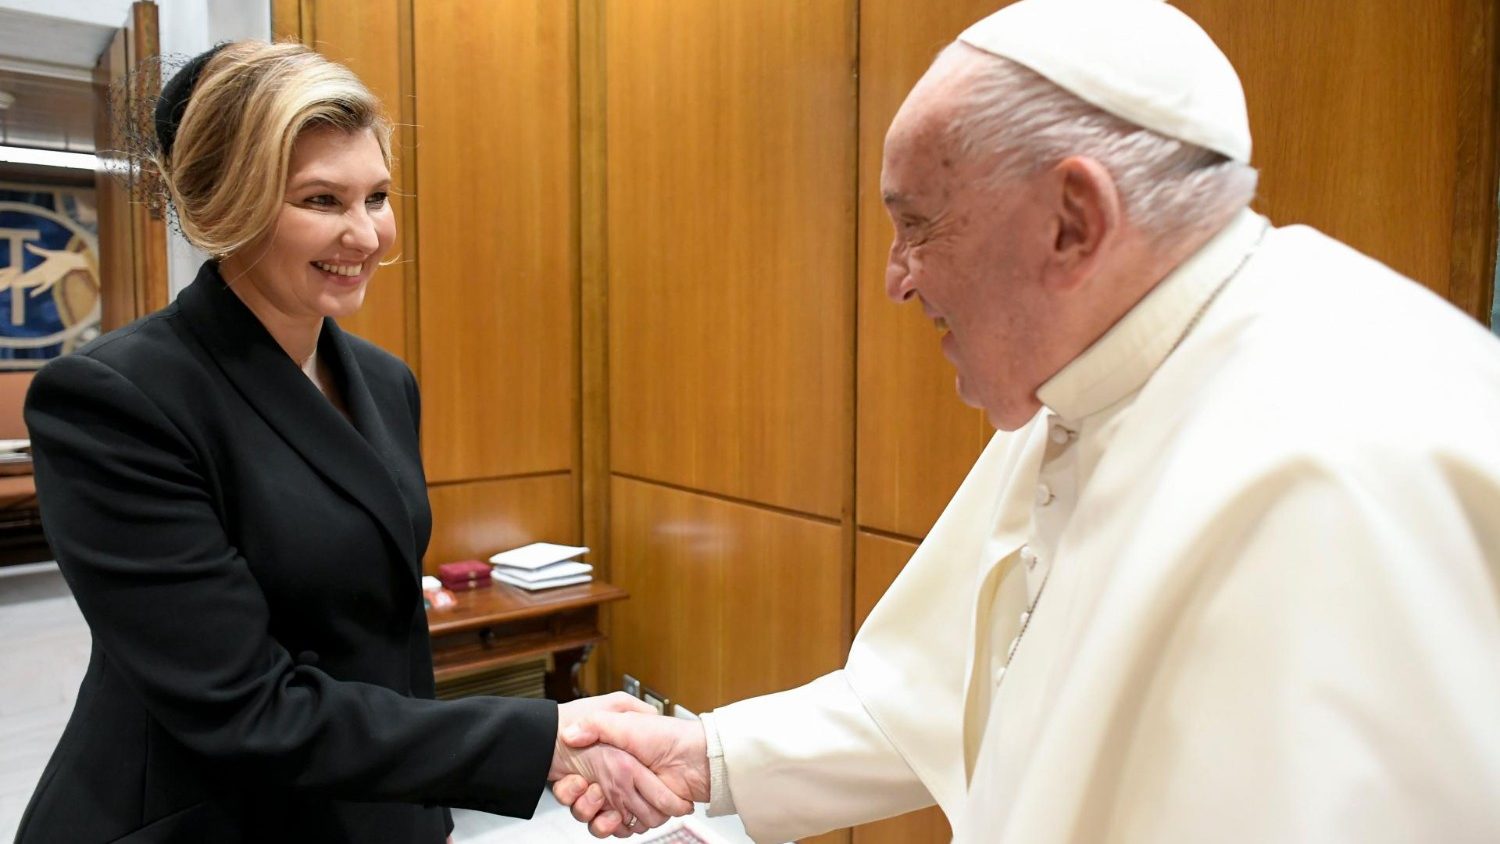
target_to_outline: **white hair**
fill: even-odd
[[[1253,200],[1259,175],[1254,168],[1213,151],[1139,127],[1094,106],[1020,64],[956,42],[943,51],[933,65],[950,65],[959,108],[949,127],[962,155],[994,157],[993,185],[1032,175],[1070,156],[1083,156],[1097,161],[1111,174],[1124,204],[1127,218],[1155,242],[1222,223]]]

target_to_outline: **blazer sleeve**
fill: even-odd
[[[417,802],[469,808],[529,818],[543,789],[557,734],[555,703],[481,697],[447,702],[413,699],[381,686],[336,680],[313,667],[298,665],[269,632],[269,608],[243,557],[230,545],[191,440],[133,383],[101,360],[74,354],[48,365],[35,379],[26,404],[44,527],[105,661],[133,688],[153,718],[181,743],[212,760],[243,767],[272,782],[340,799]]]
[[[874,721],[840,669],[801,687],[742,701],[715,710],[711,715],[723,753],[723,762],[734,807],[753,841],[769,843],[799,840],[826,831],[887,818],[934,804],[931,794]]]

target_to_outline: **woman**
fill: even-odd
[[[444,805],[529,817],[547,780],[575,770],[602,785],[632,831],[692,809],[618,750],[558,751],[557,730],[590,707],[643,708],[624,697],[569,703],[491,698],[433,702],[433,674],[418,577],[431,526],[418,438],[419,402],[413,375],[401,361],[338,328],[333,320],[358,310],[371,275],[394,241],[396,224],[388,202],[389,129],[372,94],[347,70],[300,46],[242,42],[197,57],[168,84],[157,112],[158,157],[185,236],[215,257],[172,305],[52,363],[36,377],[27,405],[44,526],[94,636],[94,651],[74,712],[21,823],[18,842],[321,841],[441,842],[452,827]]]

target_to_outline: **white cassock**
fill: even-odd
[[[995,436],[931,532],[856,636],[846,668],[803,687],[722,707],[707,718],[715,778],[715,810],[735,809],[758,842],[783,841],[938,803],[960,842],[1500,842],[1500,342],[1439,298],[1368,258],[1304,226],[1278,229],[1246,210],[1038,392],[1045,407],[1025,428]],[[1007,657],[1032,603],[1036,607],[1007,667]]]

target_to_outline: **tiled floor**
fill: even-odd
[[[41,564],[0,568],[0,758],[6,761],[0,768],[0,841],[12,841],[30,795],[70,714],[79,682],[86,668],[90,650],[90,639],[86,625],[54,564]]]
[[[55,564],[41,564],[0,568],[0,761],[0,842],[12,840],[29,797],[71,712],[78,684],[86,668],[90,650],[90,638],[85,624]],[[545,792],[533,819],[525,821],[469,811],[455,811],[455,841],[464,844],[558,844],[596,840]],[[726,844],[749,844],[737,818],[703,819],[704,808],[699,806],[698,817]],[[647,841],[671,828],[670,824],[663,830],[639,840]]]

